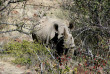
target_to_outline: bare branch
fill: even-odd
[[[0,9],[0,11],[2,11],[7,8],[10,3],[10,0],[7,4],[7,5]]]
[[[14,3],[23,2],[19,0],[13,0],[15,1],[11,0],[9,1],[8,1],[7,5],[0,9],[0,11],[2,11],[8,7],[10,3]],[[27,0],[22,0],[25,1]]]

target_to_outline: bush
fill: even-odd
[[[39,43],[34,43],[27,41],[23,40],[25,41],[20,42],[22,43],[13,41],[5,45],[4,46],[5,51],[4,52],[5,54],[9,54],[15,57],[15,60],[13,60],[14,63],[19,64],[25,65],[28,64],[32,64],[32,59],[37,60],[38,60],[36,53],[40,55],[42,58],[42,55],[47,55],[49,58],[49,56],[48,52],[47,52],[45,47]]]

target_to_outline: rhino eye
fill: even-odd
[[[60,35],[65,35],[63,33]]]

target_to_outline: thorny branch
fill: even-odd
[[[6,31],[0,31],[0,34],[5,33],[16,31],[17,31],[24,34],[29,35],[31,33],[24,32],[20,30],[16,29],[12,30]]]
[[[1,7],[0,11],[2,11],[8,7],[10,5],[8,4],[20,2],[22,1],[18,0],[9,0],[7,4],[2,8]],[[22,0],[25,1],[27,0]]]

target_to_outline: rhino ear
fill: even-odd
[[[68,35],[65,28],[64,29],[64,38],[67,39]]]
[[[73,30],[74,27],[72,22],[70,22],[68,28],[71,30]]]
[[[58,30],[58,24],[54,24],[54,27],[57,32]]]

